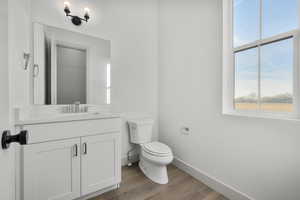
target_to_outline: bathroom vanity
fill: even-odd
[[[121,180],[121,146],[120,148],[121,133],[120,129],[121,121],[119,115],[112,114],[90,113],[77,113],[71,114],[61,113],[51,117],[39,117],[16,120],[16,130],[28,130],[28,144],[21,147],[20,152],[20,183],[21,199],[26,200],[47,200],[45,199],[58,200],[85,199],[92,194],[96,195],[112,189],[117,188]]]
[[[85,199],[118,187],[121,181],[121,120],[119,115],[110,113],[110,56],[110,41],[103,39],[33,22],[33,61],[31,81],[32,85],[31,96],[32,104],[16,110],[14,114],[16,132],[27,131],[28,135],[27,145],[21,146],[17,153],[17,175],[16,181],[18,194],[16,200],[62,200]]]

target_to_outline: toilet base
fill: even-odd
[[[147,159],[140,157],[139,167],[145,175],[147,177],[154,182],[160,184],[167,184],[168,182],[168,178],[167,169],[166,165],[158,165],[154,163],[149,161]]]

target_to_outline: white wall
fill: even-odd
[[[222,92],[222,0],[161,0],[160,9],[159,35],[160,41],[160,65],[159,69],[160,81],[159,97],[160,139],[170,145],[177,157],[212,176],[258,200],[293,200],[300,199],[300,175],[299,171],[300,163],[300,144],[300,122],[223,116],[221,112]],[[181,135],[179,131],[181,126],[189,126],[192,133],[188,136]]]
[[[112,111],[124,113],[125,118],[140,115],[147,115],[157,119],[157,113],[158,101],[157,90],[158,78],[157,74],[158,66],[158,58],[157,51],[158,47],[157,28],[157,0],[92,0],[88,1],[76,0],[70,0],[71,6],[71,11],[76,14],[83,15],[83,8],[87,6],[91,11],[91,19],[89,23],[77,28],[64,16],[63,7],[63,1],[59,0],[32,0],[32,17],[33,21],[40,22],[48,25],[75,31],[106,39],[111,40],[112,76]],[[123,127],[124,131],[123,136],[123,156],[125,156],[129,147],[127,127],[124,122]],[[155,130],[155,135],[157,135],[157,124]]]

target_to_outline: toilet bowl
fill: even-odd
[[[171,149],[166,145],[162,143],[158,142],[153,142],[141,145],[141,150],[139,166],[140,168],[147,177],[153,181],[159,184],[164,184],[168,183],[167,165],[171,163],[173,159],[173,155]]]
[[[130,141],[141,146],[139,166],[142,172],[151,180],[156,183],[160,184],[164,184],[168,183],[167,165],[171,163],[173,159],[173,155],[171,149],[165,144],[156,141],[152,141],[152,128],[154,121],[151,119],[137,119],[128,121],[130,133]]]

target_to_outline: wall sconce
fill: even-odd
[[[70,17],[73,24],[77,26],[80,26],[82,23],[82,21],[88,22],[89,18],[90,20],[89,10],[88,8],[84,8],[84,18],[82,18],[78,16],[71,15],[70,7],[70,3],[68,2],[64,2],[64,11],[67,17]]]

